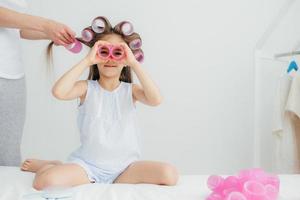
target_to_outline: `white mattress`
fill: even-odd
[[[146,184],[139,184],[135,185],[125,184],[90,184],[74,187],[71,191],[72,198],[68,198],[66,199],[79,200],[84,200],[86,199],[91,200],[95,199],[104,200],[200,200],[205,198],[209,192],[206,186],[207,175],[182,175],[180,178],[177,186],[161,186]],[[0,200],[35,199],[43,199],[39,193],[31,187],[34,174],[32,173],[19,171],[19,168],[13,167],[0,167]],[[280,200],[300,200],[300,175],[280,175],[281,185]]]

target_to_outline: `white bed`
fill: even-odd
[[[207,175],[182,175],[177,186],[172,187],[143,184],[134,185],[122,184],[113,184],[109,185],[103,184],[91,184],[79,186],[72,189],[72,198],[67,198],[74,200],[84,200],[86,199],[91,200],[95,199],[104,200],[199,200],[204,199],[209,192],[206,186]],[[43,199],[40,195],[36,195],[38,192],[31,187],[34,174],[30,173],[24,172],[15,167],[0,167],[0,200]],[[280,200],[300,200],[300,175],[280,175],[281,183]],[[36,194],[31,196],[31,198],[25,198],[30,194]]]

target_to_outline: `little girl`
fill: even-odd
[[[52,91],[54,96],[61,100],[72,100],[80,97],[78,120],[78,124],[80,131],[81,146],[69,156],[68,162],[63,164],[59,161],[49,161],[32,159],[28,159],[22,164],[21,169],[25,171],[30,171],[36,173],[33,185],[34,189],[41,190],[49,187],[58,186],[67,187],[90,183],[144,183],[168,185],[175,185],[178,179],[178,174],[176,169],[172,166],[165,163],[150,161],[140,161],[140,155],[139,138],[136,121],[136,109],[135,105],[138,100],[146,105],[155,106],[159,105],[162,99],[159,90],[134,56],[133,51],[129,46],[129,42],[140,37],[137,33],[126,35],[121,31],[121,23],[112,28],[107,18],[101,17],[105,23],[105,28],[103,32],[95,34],[94,39],[88,42],[78,39],[92,48],[87,56],[62,76],[55,84]],[[110,57],[106,58],[99,56],[98,48],[103,46],[112,47],[118,47],[124,50],[124,56],[122,60],[117,60]],[[132,84],[131,70],[134,71],[141,84],[142,85]],[[88,80],[78,80],[81,75],[89,67],[89,73]],[[103,53],[110,54],[110,49]],[[116,52],[117,56],[123,52]]]

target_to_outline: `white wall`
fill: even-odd
[[[144,67],[151,75],[160,87],[164,96],[164,102],[160,107],[152,108],[138,105],[141,126],[143,133],[143,159],[160,160],[173,163],[179,168],[180,172],[185,174],[206,173],[232,173],[241,168],[251,167],[253,163],[253,127],[254,89],[253,52],[255,44],[269,22],[269,17],[265,13],[272,13],[277,4],[267,7],[274,1],[268,0],[253,0],[243,1],[235,0],[223,1],[219,0],[207,1],[190,0],[184,1],[140,1],[136,0],[118,1],[99,1],[95,0],[85,1],[77,1],[57,0],[48,1],[30,0],[30,11],[34,14],[55,19],[67,24],[79,34],[82,28],[86,27],[95,16],[103,15],[108,17],[114,24],[124,19],[132,21],[136,29],[141,35],[144,42],[143,47],[146,58]],[[27,75],[28,102],[27,115],[24,137],[22,146],[23,158],[34,157],[49,159],[64,159],[78,144],[78,132],[76,128],[76,101],[68,102],[59,101],[51,97],[50,90],[54,80],[84,56],[86,52],[76,55],[71,54],[61,47],[55,48],[54,64],[55,68],[52,78],[46,75],[44,53],[46,42],[30,42],[24,41],[24,59]]]

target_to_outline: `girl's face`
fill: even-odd
[[[97,64],[99,72],[100,72],[101,76],[105,76],[107,78],[119,78],[122,70],[124,66],[122,63],[114,60],[109,59],[103,64]],[[116,34],[111,34],[104,36],[101,40],[105,41],[113,45],[119,45],[124,41],[121,36],[120,36]]]

